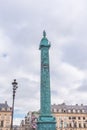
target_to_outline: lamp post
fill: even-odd
[[[13,129],[13,120],[14,108],[14,103],[16,90],[18,88],[17,84],[19,84],[15,81],[17,80],[15,78],[13,82],[12,81],[13,91],[13,95],[12,106],[12,110],[11,123],[11,130]]]

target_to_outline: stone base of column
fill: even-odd
[[[37,123],[37,130],[56,130],[56,121],[55,117],[51,116],[40,116]]]

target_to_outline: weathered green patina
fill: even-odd
[[[56,122],[55,118],[51,115],[51,100],[50,85],[50,76],[49,61],[49,52],[50,44],[47,38],[46,37],[46,33],[47,32],[43,31],[43,37],[40,43],[40,47],[39,48],[41,51],[41,77],[40,92],[40,103],[41,105],[40,110],[40,114],[37,124],[37,130],[56,130]]]

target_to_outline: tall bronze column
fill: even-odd
[[[50,75],[49,60],[49,51],[50,45],[48,39],[46,37],[46,33],[47,32],[43,31],[43,37],[40,43],[40,47],[39,48],[41,51],[41,77],[40,92],[40,114],[37,124],[37,130],[56,130],[56,123],[55,119],[51,114],[51,99],[50,84]]]

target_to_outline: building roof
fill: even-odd
[[[68,111],[73,112],[80,112],[87,113],[87,105],[82,105],[84,104],[78,105],[79,104],[73,105],[67,105],[64,103],[60,104],[57,105],[55,104],[51,106],[53,112],[55,109],[55,112],[60,112],[58,111],[63,112],[70,112]]]
[[[0,103],[0,111],[5,111],[3,110],[7,111],[6,110],[10,111],[11,109],[10,105],[9,107],[6,100],[5,103]]]

